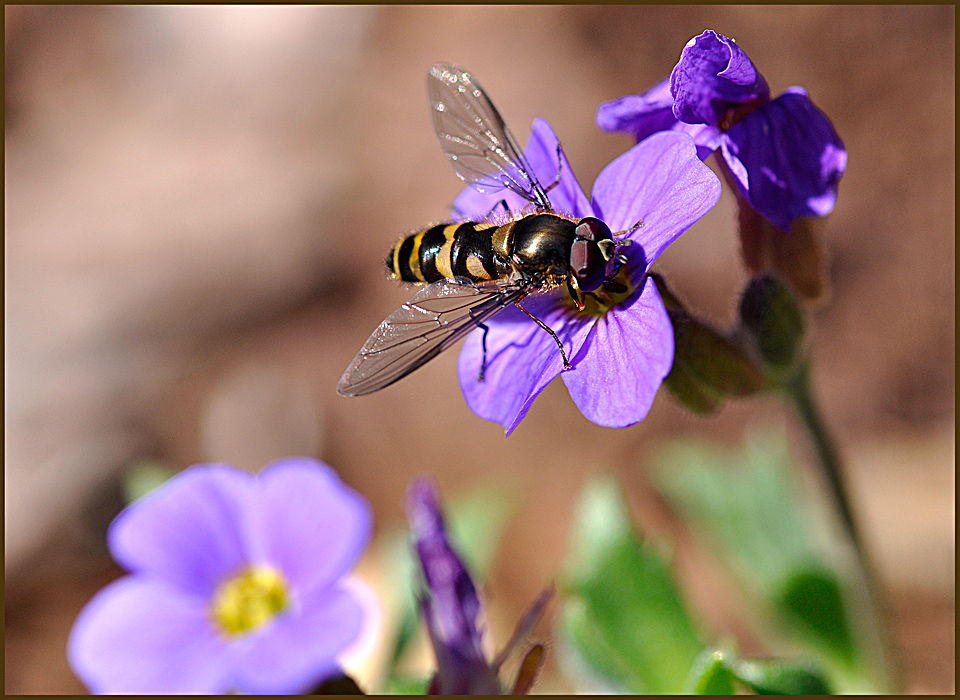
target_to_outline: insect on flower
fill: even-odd
[[[558,141],[556,180],[545,188],[492,102],[471,74],[456,66],[437,64],[428,72],[427,83],[435,130],[445,153],[459,176],[482,194],[509,191],[529,204],[521,213],[512,213],[505,198],[499,201],[483,220],[443,223],[405,236],[392,250],[386,263],[396,279],[427,285],[381,323],[346,370],[336,389],[344,397],[369,394],[392,384],[425,364],[476,328],[483,329],[484,356],[477,378],[482,382],[486,369],[486,321],[509,307],[515,306],[554,339],[565,369],[573,369],[562,342],[554,330],[522,305],[523,300],[564,286],[579,311],[602,290],[618,295],[628,290],[616,277],[626,258],[617,249],[632,242],[625,236],[642,224],[638,221],[626,230],[615,233],[599,217],[573,217],[555,210],[547,194],[561,182],[563,155]]]

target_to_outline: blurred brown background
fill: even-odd
[[[886,584],[909,691],[954,691],[955,340],[955,16],[953,7],[49,7],[5,7],[6,278],[5,691],[14,693],[82,691],[65,664],[64,645],[72,620],[92,593],[116,575],[103,546],[104,527],[121,506],[118,476],[145,457],[179,469],[200,461],[226,461],[252,470],[289,453],[322,456],[374,503],[379,529],[401,525],[404,486],[415,473],[434,473],[446,495],[492,479],[516,491],[520,502],[488,589],[499,616],[510,622],[562,566],[571,504],[588,474],[614,468],[633,491],[635,514],[648,532],[679,536],[644,476],[654,447],[670,437],[699,436],[734,445],[758,419],[787,422],[799,461],[811,458],[797,424],[772,398],[730,405],[713,419],[693,418],[662,391],[645,422],[620,432],[588,424],[558,381],[544,392],[513,436],[471,414],[459,393],[454,350],[398,384],[369,398],[345,399],[334,394],[338,377],[374,327],[411,293],[387,279],[381,259],[399,234],[444,217],[461,184],[444,160],[430,126],[423,76],[434,61],[458,62],[476,73],[522,142],[534,116],[551,120],[585,190],[605,164],[631,145],[627,137],[600,133],[592,122],[599,102],[645,89],[669,73],[686,41],[708,27],[738,39],[775,92],[800,84],[834,121],[850,155],[837,206],[823,228],[833,297],[812,312],[815,389],[848,463],[854,500]],[[722,326],[731,323],[745,275],[739,261],[732,199],[727,193],[717,207],[663,256],[657,266],[690,306]],[[740,635],[745,627],[722,595],[722,580],[701,572],[703,559],[681,535],[676,568],[710,631]]]

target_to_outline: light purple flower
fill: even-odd
[[[814,105],[802,88],[792,87],[772,101],[766,81],[736,42],[709,29],[688,42],[668,81],[662,81],[642,95],[630,95],[600,105],[596,122],[602,130],[631,133],[638,141],[660,130],[681,130],[693,135],[702,158],[718,149],[740,194],[752,208],[780,228],[788,232],[794,219],[804,216],[823,216],[831,212],[836,200],[837,186],[846,168],[846,150],[829,119]]]
[[[576,405],[591,422],[610,427],[625,427],[644,419],[673,360],[673,330],[655,285],[645,275],[662,251],[715,204],[721,192],[718,178],[698,159],[693,138],[681,133],[663,132],[641,142],[607,166],[595,181],[592,200],[586,197],[564,155],[559,184],[548,195],[556,211],[578,218],[597,216],[615,233],[624,231],[633,244],[618,249],[627,259],[616,278],[628,288],[622,295],[598,289],[603,305],[589,299],[586,311],[577,311],[565,290],[527,298],[522,304],[558,334],[573,368],[561,374],[563,363],[555,341],[517,308],[507,308],[488,322],[485,381],[477,382],[483,357],[481,329],[467,337],[459,361],[459,378],[468,405],[477,415],[505,426],[507,435],[518,425],[542,390],[560,373]],[[552,183],[557,177],[557,137],[546,120],[536,120],[524,155],[541,183]],[[513,193],[482,194],[469,187],[455,201],[454,208],[466,217],[482,218],[503,197],[515,213],[529,204]]]
[[[68,658],[73,671],[95,693],[295,693],[307,691],[326,678],[339,672],[337,657],[360,634],[363,610],[342,580],[366,547],[372,528],[371,506],[357,493],[343,484],[328,465],[309,458],[290,458],[272,463],[256,477],[222,464],[195,465],[126,508],[109,527],[108,544],[114,559],[131,573],[102,589],[80,613],[68,641]]]
[[[511,639],[501,653],[490,663],[483,652],[483,610],[475,585],[461,559],[449,541],[436,487],[429,480],[419,479],[411,483],[407,493],[407,512],[416,551],[423,573],[425,587],[420,597],[427,628],[437,658],[437,672],[431,683],[429,694],[503,694],[498,674],[499,668],[541,617],[553,592],[550,587],[535,602],[520,621]],[[533,685],[542,661],[543,645],[535,645],[522,661],[512,694],[524,694]]]

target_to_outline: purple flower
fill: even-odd
[[[815,106],[801,87],[791,87],[773,101],[765,79],[734,41],[709,29],[687,43],[668,81],[663,81],[644,94],[627,96],[600,105],[596,122],[602,130],[632,133],[638,141],[662,129],[685,131],[695,137],[702,158],[718,149],[738,191],[750,206],[781,229],[788,232],[794,219],[805,216],[826,216],[835,205],[838,183],[846,168],[846,150],[829,119]]]
[[[576,405],[591,422],[610,427],[625,427],[644,419],[673,360],[673,329],[655,286],[645,274],[664,249],[716,203],[720,194],[720,180],[698,159],[693,139],[685,134],[664,132],[640,143],[608,165],[594,183],[592,202],[584,193],[563,155],[559,184],[548,193],[555,210],[576,218],[598,217],[614,232],[624,232],[633,244],[617,250],[628,258],[616,277],[626,290],[619,294],[601,288],[583,311],[578,311],[566,291],[538,295],[523,301],[525,307],[558,334],[573,368],[561,374],[563,363],[554,339],[518,309],[509,307],[488,322],[485,381],[478,381],[483,354],[481,329],[467,337],[459,361],[459,378],[468,405],[479,416],[502,424],[508,435],[519,424],[540,392],[560,373]],[[535,120],[525,155],[537,178],[545,184],[557,179],[557,137],[546,120]],[[469,187],[454,201],[455,212],[481,219],[503,197],[515,213],[529,204],[513,193],[482,194]]]
[[[540,596],[521,621],[509,643],[493,662],[488,661],[483,651],[482,606],[475,586],[462,561],[448,540],[443,515],[435,486],[429,481],[421,479],[410,484],[407,495],[407,512],[416,551],[423,571],[425,587],[421,600],[427,627],[437,660],[437,672],[431,684],[430,694],[502,694],[503,690],[498,677],[498,671],[503,662],[540,618],[552,593],[552,588]],[[542,661],[543,646],[535,645],[524,657],[512,694],[524,693],[532,686]]]
[[[368,502],[341,482],[329,465],[307,458],[291,458],[270,464],[256,477],[221,464],[194,465],[124,510],[109,527],[108,544],[114,559],[131,573],[102,589],[80,613],[68,641],[68,657],[75,674],[93,691],[99,693],[300,693],[339,671],[337,657],[358,636],[363,620],[362,609],[342,579],[364,550],[371,534],[372,516]]]

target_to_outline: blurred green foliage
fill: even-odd
[[[733,573],[769,631],[771,647],[800,648],[815,655],[830,668],[840,692],[878,690],[866,651],[868,642],[860,637],[854,623],[856,593],[850,583],[853,575],[819,534],[823,529],[813,518],[811,501],[800,488],[784,431],[778,428],[749,433],[740,449],[725,452],[710,444],[682,442],[664,449],[656,461],[656,480],[659,489],[720,562]]]
[[[812,660],[742,660],[728,646],[706,648],[660,551],[638,535],[617,482],[609,475],[600,475],[587,484],[575,515],[571,535],[571,550],[566,577],[567,596],[559,620],[562,669],[577,686],[596,691],[638,693],[733,694],[744,690],[760,693],[829,693],[830,683]],[[799,545],[796,552],[807,551]]]
[[[595,676],[594,680],[606,689],[637,693],[678,693],[695,660],[704,647],[696,631],[664,560],[654,548],[642,541],[634,528],[618,485],[611,476],[600,476],[588,484],[575,513],[571,536],[571,550],[566,581],[568,596],[562,610],[560,625],[565,645],[579,661],[578,665]]]

